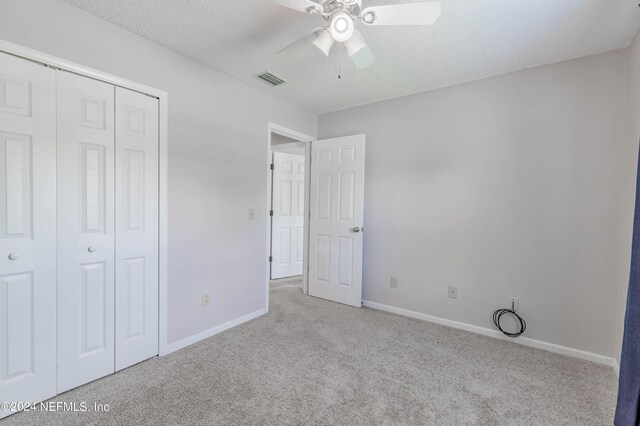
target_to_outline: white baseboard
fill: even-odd
[[[486,336],[508,341],[526,346],[544,350],[598,363],[609,366],[618,371],[617,363],[614,358],[609,357],[581,350],[528,338],[524,337],[510,338],[498,331],[478,326],[437,317],[430,315],[365,300],[363,306],[374,309],[397,314],[446,326],[467,331]]]
[[[168,344],[166,347],[160,349],[160,356],[166,355],[210,337],[261,316],[267,313],[267,309],[263,308],[256,311],[232,320],[226,322],[217,326],[173,343]]]
[[[613,358],[612,361],[613,365],[612,366],[614,370],[615,371],[617,376],[619,377],[620,373],[620,367],[618,362],[617,359]]]

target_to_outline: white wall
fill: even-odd
[[[490,328],[490,312],[513,296],[521,297],[521,311],[529,322],[528,337],[618,357],[629,265],[632,210],[640,119],[640,43],[637,39],[631,49],[531,70],[325,115],[318,120],[322,137],[364,132],[368,134],[364,295],[365,299]],[[268,120],[310,135],[316,135],[315,115],[248,86],[58,0],[3,0],[0,6],[0,38],[169,92],[169,245],[169,342],[174,342],[264,307],[264,296],[266,140]],[[200,308],[200,292],[211,291],[212,306]],[[446,297],[447,285],[459,286],[459,297],[455,302]],[[391,290],[387,282],[391,273],[400,277],[400,288]],[[257,208],[257,221],[246,220],[248,207]]]
[[[640,135],[640,36],[636,35],[635,39],[627,51],[627,73],[626,80],[628,97],[625,112],[626,123],[623,142],[620,146],[620,156],[625,165],[619,169],[621,183],[619,190],[621,195],[618,203],[622,207],[618,230],[618,258],[619,262],[617,282],[617,302],[615,314],[615,340],[614,344],[615,358],[619,363],[622,342],[630,266],[631,248],[637,170],[638,150]]]
[[[628,215],[618,190],[633,162],[626,157],[629,149],[620,149],[626,88],[626,51],[618,51],[319,116],[319,136],[323,138],[359,133],[367,133],[365,199],[364,299],[477,326],[492,328],[491,315],[496,308],[508,306],[510,296],[520,297],[520,311],[528,323],[527,337],[613,357],[618,259],[618,220]],[[458,286],[458,300],[447,298],[448,285]],[[399,289],[389,288],[390,274],[399,277]]]
[[[267,126],[269,121],[312,135],[316,134],[316,115],[271,96],[58,0],[2,0],[0,7],[0,38],[71,61],[167,91],[169,96],[169,342],[175,342],[265,307],[264,281],[266,253],[265,229],[267,154]],[[201,308],[201,294],[210,290],[212,299],[210,307]],[[259,213],[255,221],[248,221],[248,210],[251,206]]]

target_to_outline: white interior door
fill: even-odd
[[[58,393],[96,379],[114,371],[114,178],[114,86],[67,72],[58,72],[58,308]]]
[[[274,170],[273,174],[272,207],[273,212],[272,225],[272,250],[271,279],[303,275],[304,237],[305,177],[305,156],[278,152],[273,152],[273,158]]]
[[[158,354],[158,162],[159,141],[158,136],[158,100],[136,92],[118,87],[116,91],[116,319],[116,370],[122,369]]]
[[[360,307],[362,298],[362,275],[364,184],[365,135],[356,135],[312,142],[310,197],[309,295],[318,297],[354,306]]]
[[[55,72],[40,65],[0,53],[0,402],[23,402],[44,400],[56,394],[56,222],[56,197],[55,174],[56,137]],[[0,408],[0,418],[12,413]]]

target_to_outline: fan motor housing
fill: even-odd
[[[343,12],[350,13],[353,17],[357,17],[359,15],[362,8],[362,0],[319,0],[318,2],[323,8],[326,14],[325,19],[327,22],[331,22],[334,13]]]

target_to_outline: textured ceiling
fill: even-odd
[[[336,48],[327,60],[313,45],[292,57],[276,57],[275,53],[294,40],[324,23],[320,17],[306,15],[273,4],[266,0],[64,0],[129,30],[222,71],[260,89],[317,113],[322,113],[470,81],[536,66],[582,57],[628,46],[640,25],[640,11],[637,0],[442,0],[442,15],[434,25],[427,27],[370,27],[360,24],[359,28],[378,60],[372,67],[359,71],[344,57],[339,61]],[[286,85],[272,88],[251,77],[267,69],[288,81]],[[395,0],[363,0],[364,6],[404,2]],[[339,62],[342,75],[338,80]]]

